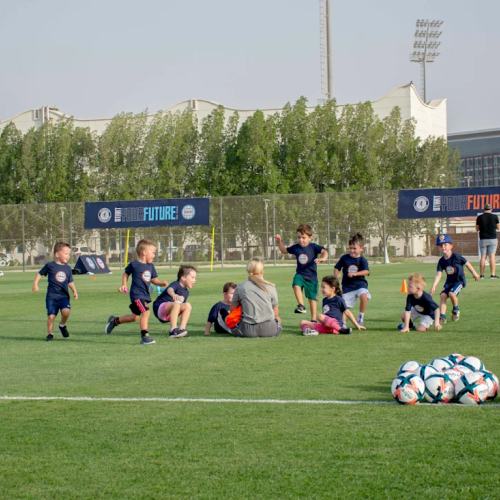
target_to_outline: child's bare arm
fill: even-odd
[[[282,244],[281,236],[276,234],[275,239],[282,254],[288,254],[287,250],[283,243]]]
[[[360,271],[352,273],[348,273],[349,278],[350,277],[361,276],[367,276],[371,273],[370,272],[369,270],[363,270],[361,271]]]
[[[152,280],[151,278],[151,283],[153,283],[155,285],[164,287],[168,286],[168,282],[166,281],[162,281],[158,279],[160,278],[153,278]]]
[[[334,276],[337,278],[339,278],[340,275],[340,271],[336,268],[334,268]]]
[[[480,278],[476,271],[475,270],[470,262],[467,262],[465,265],[467,268],[471,273],[476,281],[478,281]]]
[[[72,290],[75,301],[76,300],[78,299],[78,294],[76,288],[74,284],[74,282],[72,282],[68,284],[69,288]]]
[[[411,311],[406,311],[405,309],[404,316],[404,326],[401,332],[410,332],[409,325],[411,315]]]
[[[207,322],[206,325],[205,332],[204,330],[204,335],[210,335],[210,332],[212,324],[211,322]]]
[[[33,283],[32,290],[34,292],[38,292],[39,290],[38,285],[39,280],[40,282],[41,276],[39,273],[37,273]]]
[[[327,261],[328,257],[328,253],[326,249],[323,249],[321,252],[321,257],[316,259],[315,262],[318,263],[324,262]]]
[[[122,286],[118,288],[119,293],[120,292],[123,292],[127,287],[127,283],[129,275],[128,274],[124,272],[122,276]]]
[[[367,329],[363,326],[360,326],[354,317],[350,310],[346,309],[345,312],[346,315],[353,324],[358,330],[365,330]]]
[[[434,317],[434,329],[437,331],[442,329],[442,325],[440,323],[440,309],[439,307],[435,310]]]
[[[442,276],[442,271],[438,271],[435,278],[431,289],[430,294],[433,295],[435,291],[435,289],[440,280]]]

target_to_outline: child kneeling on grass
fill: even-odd
[[[223,300],[216,303],[211,309],[208,316],[204,335],[210,335],[210,331],[213,323],[216,334],[217,333],[225,333],[223,334],[231,333],[231,330],[223,323],[229,312],[234,292],[236,288],[236,284],[232,282],[226,282],[223,287]]]
[[[193,266],[187,265],[182,265],[179,269],[177,277],[177,281],[172,282],[157,298],[153,304],[153,310],[154,314],[161,323],[166,323],[170,322],[171,327],[170,329],[169,338],[174,338],[189,337],[186,327],[191,313],[192,307],[187,301],[189,295],[189,291],[196,282],[197,271]],[[178,329],[177,323],[180,316],[180,324]]]
[[[408,277],[408,292],[405,310],[400,318],[404,321],[397,328],[403,332],[409,332],[411,329],[419,331],[427,331],[434,322],[434,330],[439,331],[442,327],[440,324],[440,311],[439,307],[432,298],[430,294],[424,291],[426,283],[423,275],[415,273]],[[420,319],[418,326],[413,322]]]
[[[318,315],[318,322],[301,321],[300,325],[304,335],[309,336],[321,334],[351,334],[352,328],[342,328],[342,318],[344,313],[359,331],[367,329],[358,323],[349,309],[348,310],[342,295],[338,278],[331,276],[327,276],[322,279],[321,288],[322,295],[324,296],[323,303],[323,314]]]

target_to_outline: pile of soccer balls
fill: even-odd
[[[496,398],[499,392],[499,380],[495,374],[485,369],[481,360],[473,356],[465,357],[459,354],[452,354],[443,358],[436,358],[427,365],[423,365],[415,361],[408,361],[399,368],[397,376],[392,383],[391,392],[397,402],[403,404],[417,404],[424,399],[429,403],[438,404],[456,402],[466,405],[478,405]]]

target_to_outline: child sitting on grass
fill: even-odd
[[[192,307],[187,301],[189,295],[189,291],[196,282],[197,271],[193,266],[187,265],[181,265],[178,272],[177,281],[172,282],[157,298],[153,304],[153,310],[154,314],[160,322],[165,323],[170,322],[171,327],[170,329],[169,338],[174,338],[189,337],[186,327],[191,313]],[[177,323],[180,316],[180,324],[178,329]]]
[[[224,283],[223,290],[223,300],[216,303],[211,309],[209,313],[204,334],[206,335],[210,335],[211,326],[214,324],[215,333],[231,333],[227,326],[224,328],[219,320],[219,317],[223,323],[225,318],[229,312],[233,296],[236,286],[236,284],[232,282]]]
[[[344,328],[341,326],[343,322],[343,313],[347,316],[358,330],[365,330],[365,327],[358,324],[350,310],[347,307],[342,296],[342,292],[340,289],[338,278],[331,276],[327,276],[322,279],[321,288],[322,295],[324,296],[323,303],[323,314],[318,315],[318,322],[314,322],[303,320],[300,324],[304,336],[318,335],[319,333],[326,334],[351,334],[352,328]]]

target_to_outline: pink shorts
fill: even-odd
[[[164,302],[159,306],[158,311],[158,315],[159,319],[165,322],[171,321],[170,320],[170,314],[166,314],[166,309],[169,302]]]
[[[329,317],[325,315],[321,323],[316,323],[317,326],[315,328],[319,333],[323,334],[338,334],[341,327],[338,321],[334,318]]]

